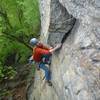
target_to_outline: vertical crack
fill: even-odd
[[[64,35],[61,41],[62,45],[64,43],[67,38],[70,34],[75,24],[76,20],[77,19],[73,18],[73,24],[70,30],[66,33]]]

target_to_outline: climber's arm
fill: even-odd
[[[58,49],[61,48],[62,44],[57,44],[59,45],[55,45],[57,46],[49,50],[50,53],[52,53]]]
[[[43,45],[43,49],[48,50],[52,49],[52,47],[45,45]]]

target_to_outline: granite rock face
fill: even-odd
[[[48,44],[53,46],[62,41],[63,37],[70,29],[71,31],[70,33],[64,42],[62,48],[58,51],[53,54],[52,58],[52,62],[50,67],[52,72],[52,81],[53,85],[54,86],[50,87],[42,80],[43,76],[42,73],[36,72],[36,77],[33,90],[31,91],[29,96],[29,100],[100,100],[100,0],[41,0],[40,3],[40,7],[42,7],[42,11],[46,12],[42,15],[41,19],[42,23],[41,25],[42,27],[41,32],[47,32],[41,35],[41,39],[45,42],[49,43]],[[75,18],[76,20],[75,25],[74,22]],[[43,26],[43,23],[47,23],[45,24]]]
[[[65,7],[62,6],[59,2],[59,0],[51,0],[50,7],[51,8],[50,13],[50,24],[49,22],[50,26],[49,24],[48,37],[48,44],[52,45],[53,46],[58,43],[60,43],[65,34],[67,34],[70,29],[71,31],[71,29],[73,26],[75,22],[75,19],[72,15],[68,14],[68,13]]]

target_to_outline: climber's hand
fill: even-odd
[[[62,44],[60,43],[56,45],[56,50],[60,48],[61,48]]]
[[[48,49],[53,49],[53,47],[51,47]]]
[[[61,48],[62,44],[60,43],[55,46],[57,47],[53,47],[55,48],[49,50],[49,52],[53,53],[55,51]]]
[[[33,60],[29,60],[29,64],[32,64]]]
[[[29,64],[32,64],[33,60],[32,55],[28,60]]]

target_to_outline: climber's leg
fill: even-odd
[[[45,77],[47,81],[51,80],[51,76],[50,71],[46,66],[44,63],[40,63],[39,67],[45,71]]]

